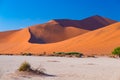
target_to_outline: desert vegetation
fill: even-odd
[[[45,53],[47,52],[42,53],[44,54],[35,55],[38,56],[54,56],[67,57],[82,57],[84,55],[82,53],[76,52],[54,52],[51,54],[49,55]],[[26,56],[30,56],[35,54],[32,53],[21,53],[21,55]]]
[[[24,56],[31,56],[33,54],[31,53],[27,52],[29,53],[20,53]]]
[[[114,55],[118,55],[116,56],[120,57],[120,47],[118,47],[116,48],[112,51],[113,56]]]
[[[22,63],[18,70],[21,71],[30,71],[31,69],[31,65],[27,62],[26,61]]]
[[[35,69],[31,67],[30,63],[29,63],[25,61],[25,62],[22,63],[19,68],[18,71],[23,72],[30,72],[31,73],[44,75],[45,73],[44,74],[45,69],[40,66],[39,67]]]
[[[82,57],[84,55],[82,53],[76,52],[54,52],[53,55],[55,56],[59,56],[64,57],[62,56],[74,57]]]

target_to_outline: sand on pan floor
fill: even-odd
[[[74,58],[56,57],[49,57],[31,56],[0,56],[0,80],[120,80],[120,59],[109,58],[105,57],[95,58]],[[31,76],[33,75],[27,76],[22,76],[18,75],[15,73],[19,66],[23,61],[28,61],[32,66],[32,67],[36,68],[40,65],[44,68],[46,69],[46,73],[50,75],[55,75],[53,76]]]

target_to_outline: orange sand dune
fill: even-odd
[[[47,43],[52,43],[57,42],[71,38],[87,32],[90,30],[79,29],[81,28],[76,28],[71,26],[67,27],[63,27],[57,24],[52,25],[48,24],[44,24],[42,25],[38,25],[30,27],[30,30],[29,28],[31,35],[31,37],[29,41],[31,43],[40,43],[38,44],[42,43],[40,44]]]
[[[12,43],[6,44],[6,43],[1,45],[0,43],[0,53],[15,53],[26,52],[30,52],[36,54],[41,54],[45,52],[49,54],[55,52],[59,52],[63,51],[67,52],[74,51],[81,52],[87,55],[91,55],[95,54],[98,55],[102,55],[111,54],[111,51],[116,47],[120,46],[120,22],[113,24],[97,30],[93,31],[87,33],[70,39],[56,43],[46,44],[37,44],[27,43],[25,40],[23,43],[13,44]],[[12,45],[14,46],[9,46]],[[3,49],[5,50],[2,50]]]
[[[20,43],[24,41],[28,42],[27,41],[29,40],[30,36],[28,28],[23,28],[25,29],[17,30],[9,31],[1,32],[0,35],[0,43],[7,43],[14,42],[12,43],[20,42]]]
[[[93,54],[100,54],[98,55],[105,54],[111,54],[109,53],[113,50],[112,49],[120,45],[120,41],[119,43],[120,37],[119,39],[120,33],[120,28],[119,30],[120,23],[116,23],[114,22],[117,22],[106,18],[105,18],[98,16],[94,16],[83,20],[60,20],[54,20],[50,21],[47,23],[33,26],[19,30],[10,31],[4,32],[0,32],[0,53],[10,53],[19,54],[22,52],[30,52],[34,54],[41,54],[45,52],[48,54],[50,54],[54,52],[59,52],[63,51],[67,52],[70,51],[74,51],[81,52],[88,55]],[[109,25],[107,26],[105,28],[105,25]],[[113,23],[115,23],[115,24],[111,24]],[[45,43],[47,44],[42,44]]]
[[[112,50],[116,47],[120,46],[120,22],[113,24],[97,30],[89,32],[85,34],[78,36],[74,38],[63,41],[56,43],[43,45],[33,44],[35,45],[31,44],[31,48],[28,51],[39,53],[47,52],[48,53],[56,52],[67,51],[67,52],[70,51],[74,51],[81,52],[88,55],[93,54],[101,55],[104,54],[110,54]]]
[[[88,30],[93,30],[104,27],[105,26],[112,24],[118,21],[113,20],[103,17],[96,15],[97,16],[92,16],[84,19],[82,20],[77,20],[63,19],[57,19],[50,21],[49,22],[49,23],[54,24],[58,24],[64,27],[72,26],[83,29]]]
[[[0,42],[5,42],[9,40],[7,39],[11,39],[9,37],[13,34],[17,32],[18,31],[20,30],[14,30],[10,31],[0,32]]]
[[[43,43],[41,44],[46,43],[52,43],[61,41],[77,36],[85,33],[91,30],[93,30],[109,25],[116,22],[117,21],[112,20],[99,16],[94,16],[87,18],[83,20],[76,20],[62,19],[58,19],[52,20],[47,23],[33,26],[30,27],[29,30],[31,34],[31,38],[30,38],[29,42],[34,43],[40,43],[38,44]]]
[[[29,31],[28,28],[25,28],[20,30],[14,31],[9,31],[0,33],[0,38],[1,36],[0,43],[0,52],[3,53],[4,53],[5,50],[5,52],[11,50],[15,52],[16,52],[20,49],[18,49],[19,44],[20,45],[24,46],[19,48],[21,49],[19,50],[25,49],[26,46],[28,46],[24,44],[28,43],[28,41],[30,37]],[[12,53],[10,52],[12,51],[8,52],[8,53]]]

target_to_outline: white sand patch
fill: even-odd
[[[97,58],[74,58],[56,57],[48,57],[30,56],[0,56],[0,80],[120,80],[120,59],[109,58],[105,57]],[[18,68],[23,61],[28,61],[32,66],[32,67],[36,68],[40,65],[42,65],[42,67],[46,69],[46,73],[50,75],[55,75],[53,76],[31,76],[33,75],[27,76],[22,76],[15,73]]]

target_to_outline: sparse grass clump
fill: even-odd
[[[31,65],[27,62],[26,61],[22,63],[19,68],[18,71],[23,72],[27,72],[35,74],[40,74],[45,75],[44,71],[46,70],[40,66],[39,67],[35,69],[31,68]]]
[[[112,52],[113,55],[116,55],[120,57],[120,47],[116,47],[118,48],[115,48]]]
[[[84,55],[82,53],[76,52],[58,52],[53,54],[56,56],[62,56],[75,57],[82,57]]]
[[[30,71],[31,69],[31,65],[27,62],[23,62],[19,68],[18,70],[21,71]]]
[[[69,52],[65,54],[68,55],[72,55],[76,57],[82,57],[84,55],[82,53],[76,52]]]
[[[31,53],[20,53],[24,56],[31,56],[33,54]]]
[[[55,51],[53,55],[58,56],[62,56],[60,57],[65,56],[65,52],[58,52],[56,53]]]
[[[89,57],[96,58],[96,56],[94,55],[88,55],[85,57]]]

